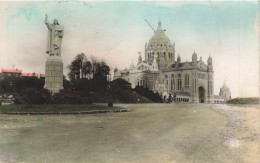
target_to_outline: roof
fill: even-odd
[[[161,46],[161,45],[163,46],[167,46],[167,47],[171,46],[172,47],[170,39],[165,35],[164,29],[161,28],[161,23],[159,20],[158,25],[158,27],[151,39],[149,40],[148,47],[152,47]]]
[[[226,82],[225,81],[222,87],[224,89],[228,89],[227,84],[226,86]]]
[[[32,76],[38,77],[38,73],[22,73],[21,76],[23,77],[27,76],[30,77],[34,77]]]
[[[183,67],[186,63],[190,65],[193,63],[191,62],[181,62],[180,64],[179,62],[179,67]],[[173,68],[175,68],[176,63],[175,65],[175,63],[170,66]]]
[[[22,73],[22,70],[14,69],[2,69],[1,72],[4,73]]]

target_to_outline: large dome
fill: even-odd
[[[149,40],[148,47],[151,48],[159,47],[164,46],[165,48],[165,46],[169,48],[170,47],[172,46],[170,39],[165,35],[164,29],[161,28],[161,22],[159,21],[157,30],[155,32],[151,39]]]
[[[145,46],[145,61],[151,63],[153,62],[154,58],[156,59],[159,65],[160,70],[161,69],[165,66],[169,66],[170,64],[174,63],[175,57],[175,49],[174,44],[172,44],[170,40],[165,34],[165,30],[162,28],[161,23],[159,20],[157,30],[154,31],[154,35],[150,38],[149,42]]]

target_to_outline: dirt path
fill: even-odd
[[[221,112],[229,117],[229,121],[224,131],[225,141],[226,144],[231,148],[237,149],[242,156],[243,154],[243,162],[252,162],[259,163],[260,161],[260,111],[259,106],[255,105],[250,105],[252,106],[247,105],[233,106],[221,105],[217,105],[213,107],[213,108]]]
[[[226,110],[229,108],[217,108],[211,109],[209,105],[202,105],[190,104],[182,105],[155,104],[151,105],[124,105],[129,108],[130,112],[126,113],[112,113],[93,115],[72,115],[20,116],[0,115],[0,162],[109,162],[199,162],[255,162],[259,161],[257,154],[257,135],[252,137],[251,131],[258,133],[256,121],[259,115],[256,114],[257,110],[253,114],[251,108],[239,109],[233,107],[234,114]],[[237,147],[231,147],[229,143],[232,139],[237,139],[242,143]],[[233,144],[238,143],[234,140]],[[232,118],[233,115],[238,118]],[[238,133],[237,130],[242,129]]]

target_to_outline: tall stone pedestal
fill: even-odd
[[[44,88],[48,89],[49,90],[53,93],[55,93],[59,92],[59,90],[63,89],[63,63],[60,56],[49,56],[45,64],[45,83]]]

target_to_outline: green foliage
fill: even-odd
[[[108,91],[108,95],[112,100],[121,102],[125,103],[136,102],[137,100],[133,94],[132,90],[131,89],[131,84],[128,82],[122,79],[117,79],[115,80],[110,82],[109,84]],[[135,98],[132,98],[133,97]]]
[[[76,80],[85,79],[89,79],[96,78],[101,79],[106,78],[109,73],[110,69],[108,65],[103,61],[99,61],[95,59],[92,57],[91,61],[88,60],[86,55],[83,53],[79,54],[78,54],[67,68],[69,69],[68,78],[69,76],[70,81],[74,82]]]
[[[42,104],[49,103],[51,99],[51,94],[49,90],[40,88],[23,88],[20,94],[15,94],[15,103],[18,104],[30,104],[28,105],[35,104]]]
[[[83,73],[86,72],[86,67],[83,65],[86,64],[87,60],[87,59],[84,53],[80,53],[82,54],[78,54],[68,67],[69,71],[70,71],[68,75],[71,81],[72,80],[78,80],[83,78],[85,74]]]
[[[21,92],[23,88],[43,88],[44,84],[44,78],[40,78],[40,79],[36,77],[25,77],[8,78],[8,77],[1,80],[0,81],[0,89],[2,93],[11,93],[16,92],[20,93]]]
[[[70,87],[67,88],[69,88],[77,90],[81,90],[87,92],[87,93],[94,92],[100,92],[105,95],[106,88],[108,83],[107,78],[109,74],[110,70],[109,66],[103,61],[95,60],[97,59],[92,58],[91,61],[87,59],[87,56],[83,53],[77,55],[68,67],[69,71],[68,76],[70,80]]]
[[[83,91],[68,89],[64,89],[59,92],[60,93],[55,93],[52,97],[51,103],[56,104],[90,104],[92,103],[92,99]]]
[[[130,83],[122,79],[118,79],[111,82],[107,81],[108,76],[110,71],[110,67],[103,61],[100,61],[92,58],[91,61],[87,59],[87,56],[83,53],[77,55],[68,67],[69,71],[68,76],[70,80],[67,80],[65,76],[63,76],[63,82],[64,90],[62,90],[58,93],[53,95],[48,91],[43,88],[45,82],[43,78],[31,77],[21,78],[23,77],[15,78],[6,78],[0,81],[0,90],[5,93],[8,92],[14,95],[16,104],[26,104],[29,108],[33,104],[89,104],[93,102],[108,102],[112,106],[113,102],[133,103],[146,102],[161,102],[162,100],[158,93],[154,93],[146,88],[137,87],[133,90]]]
[[[138,93],[137,93],[132,89],[131,88],[131,84],[128,82],[122,79],[117,79],[109,83],[109,88],[108,86],[107,93],[108,93],[107,97],[111,98],[114,102],[127,103],[148,103],[152,102],[151,100],[143,96]]]
[[[154,102],[159,103],[163,102],[162,101],[162,99],[158,92],[155,93],[147,88],[143,88],[143,87],[138,86],[136,87],[135,87],[134,91],[135,91],[141,95],[149,99]]]
[[[257,97],[254,97],[250,98],[235,98],[230,100],[225,103],[229,104],[259,104],[259,98]]]
[[[32,88],[26,88],[22,90],[20,94],[16,93],[14,95],[15,100],[15,104],[25,104],[29,107],[33,104],[90,104],[92,103],[92,99],[83,91],[74,90],[70,89],[66,89],[60,90],[60,92],[59,93],[51,94],[51,92],[50,91],[46,89]]]
[[[36,112],[42,113],[40,112],[51,113],[55,113],[59,114],[60,112],[67,113],[65,112],[70,113],[82,111],[82,112],[85,111],[104,110],[114,110],[123,109],[119,107],[108,108],[107,106],[103,105],[96,105],[84,104],[80,105],[70,104],[51,104],[37,105],[33,104],[31,108],[27,108],[26,105],[4,105],[0,107],[0,113],[8,113],[27,112],[31,112],[38,113]]]
[[[65,75],[63,75],[63,85],[64,89],[68,89],[71,88],[71,84],[69,80],[67,80]]]

